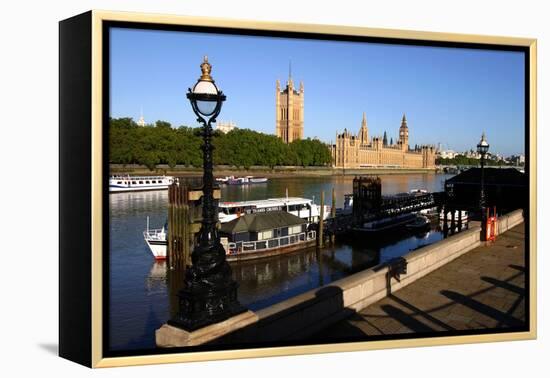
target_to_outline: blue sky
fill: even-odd
[[[407,115],[411,145],[443,143],[443,147],[461,151],[475,147],[484,129],[493,151],[509,155],[524,152],[524,58],[522,53],[497,51],[346,42],[324,41],[143,30],[114,28],[111,33],[111,116],[139,118],[141,108],[147,123],[163,119],[175,125],[198,126],[185,94],[198,78],[203,55],[208,55],[215,82],[228,96],[218,120],[233,120],[240,127],[273,134],[275,130],[275,82],[278,78],[284,87],[287,81],[290,61],[295,85],[303,80],[305,89],[305,137],[317,137],[326,142],[334,141],[336,132],[346,129],[358,132],[363,112],[366,112],[370,135],[382,135],[385,130],[395,141],[403,112]]]

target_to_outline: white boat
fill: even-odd
[[[121,176],[111,176],[109,180],[109,193],[120,192],[140,191],[153,190],[160,190],[167,189],[174,181],[174,176],[131,176],[127,175],[125,176],[119,175]]]
[[[245,177],[228,177],[225,183],[229,185],[241,185],[254,184],[265,183],[269,180],[265,177],[243,176]]]
[[[280,198],[273,198],[262,200],[251,201],[219,202],[219,213],[218,218],[221,223],[229,222],[243,215],[260,212],[281,211],[285,211],[306,220],[309,223],[315,223],[319,221],[320,217],[321,208],[310,199],[297,197],[284,197]],[[325,205],[324,214],[323,218],[326,219],[330,217],[330,206]]]
[[[224,177],[219,177],[215,179],[217,183],[222,184],[227,184],[228,181],[234,179],[234,176],[226,176]]]
[[[252,183],[264,183],[268,181],[268,178],[264,177],[256,177],[248,176],[249,182]]]
[[[149,217],[147,217],[147,228],[143,233],[145,242],[146,242],[153,256],[157,260],[162,260],[166,259],[167,249],[167,224],[160,229],[149,229]]]

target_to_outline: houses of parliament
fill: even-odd
[[[334,167],[341,168],[390,168],[435,169],[435,147],[426,145],[410,149],[409,144],[409,129],[407,123],[406,116],[403,115],[399,132],[399,136],[396,143],[387,143],[387,138],[377,136],[370,138],[365,114],[364,113],[360,129],[357,135],[350,133],[346,128],[342,134],[336,134],[336,143],[331,146],[331,151]]]
[[[382,137],[376,136],[370,138],[365,113],[363,117],[358,134],[353,134],[346,129],[340,134],[336,133],[336,142],[330,146],[333,167],[346,169],[373,168],[397,168],[420,169],[435,169],[435,147],[426,145],[411,149],[409,145],[409,130],[406,118],[403,114],[398,138],[395,143],[388,143],[386,136]],[[295,140],[303,139],[304,125],[304,86],[302,81],[297,91],[290,74],[286,86],[287,87],[281,90],[280,81],[276,80],[276,135],[286,143],[290,143]]]

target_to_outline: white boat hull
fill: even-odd
[[[167,253],[167,243],[166,241],[160,242],[162,241],[152,241],[146,240],[146,242],[153,256],[156,260],[162,260],[166,259]]]
[[[161,185],[159,186],[152,186],[128,187],[124,187],[110,186],[109,188],[109,192],[113,193],[114,192],[128,192],[147,191],[160,190],[164,190],[168,189],[169,185]]]

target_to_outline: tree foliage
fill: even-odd
[[[152,170],[159,164],[167,164],[171,167],[178,165],[184,165],[190,167],[202,167],[202,152],[200,148],[202,141],[200,128],[191,128],[184,126],[174,129],[170,123],[163,121],[158,121],[153,125],[140,127],[130,118],[111,118],[109,131],[110,143],[110,162],[118,164],[140,164],[145,165]],[[310,139],[298,140],[286,145],[281,139],[273,135],[269,135],[246,129],[235,129],[226,134],[215,131],[213,138],[214,152],[213,157],[215,165],[228,165],[247,169],[253,166],[264,166],[272,168],[276,166],[290,165],[295,166],[323,166],[331,163],[331,156],[329,147],[320,141]]]
[[[468,166],[478,166],[480,163],[480,159],[478,159],[459,154],[452,158],[436,158],[436,165],[445,165]],[[511,163],[507,163],[506,161],[494,159],[492,156],[488,156],[485,160],[485,164],[488,166],[501,166],[512,165]]]

